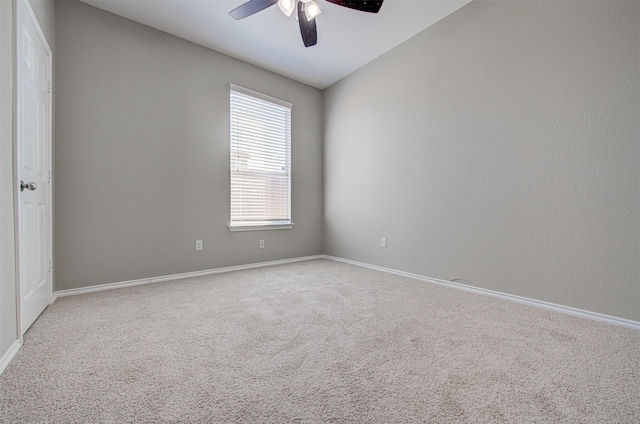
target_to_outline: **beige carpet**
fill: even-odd
[[[459,422],[482,423],[640,423],[640,332],[326,260],[306,262],[63,298],[47,309],[27,333],[24,346],[0,378],[0,422],[121,423],[129,422],[286,423],[440,423]]]

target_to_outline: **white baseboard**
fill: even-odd
[[[3,373],[11,361],[15,356],[21,348],[21,344],[20,340],[16,340],[2,357],[0,360],[0,375]]]
[[[143,279],[112,283],[86,287],[75,289],[62,290],[54,292],[53,301],[60,297],[71,296],[108,290],[156,283],[182,279],[198,277],[210,275],[230,272],[285,264],[324,258],[324,254],[323,255],[310,256],[279,260],[227,267],[201,271],[184,273]]]
[[[396,270],[332,256],[324,255],[324,258],[384,272],[407,277],[443,286],[507,300],[562,313],[629,328],[636,330],[640,330],[640,322],[625,319],[557,304],[509,294],[459,283],[432,278]]]
[[[454,282],[437,279],[410,273],[328,255],[311,256],[233,266],[201,271],[170,275],[144,279],[105,284],[75,289],[55,291],[53,301],[59,297],[90,293],[120,288],[136,286],[223,273],[298,262],[324,258],[330,260],[336,261],[419,280],[439,285],[511,301],[584,318],[634,329],[640,331],[640,322],[625,319],[585,310],[505,293]],[[7,352],[0,363],[0,373],[15,354],[21,345],[17,342],[18,346],[5,364],[5,358],[12,350]]]

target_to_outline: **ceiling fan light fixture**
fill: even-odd
[[[315,17],[321,13],[321,10],[316,2],[312,0],[307,0],[304,9],[305,15],[308,21],[312,21]],[[303,1],[304,3],[304,0],[300,0]]]
[[[277,4],[283,13],[288,17],[293,13],[293,9],[297,8],[296,20],[299,25],[302,38],[305,47],[310,47],[317,44],[317,29],[315,19],[316,16],[321,13],[321,9],[314,0],[248,0],[228,13],[233,19],[238,20],[244,19]],[[384,0],[325,0],[328,2],[351,9],[377,14]]]
[[[278,5],[281,10],[287,17],[291,16],[292,13],[295,8],[296,2],[296,0],[278,0]]]

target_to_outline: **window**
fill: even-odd
[[[235,85],[230,84],[230,217],[229,230],[236,231],[275,229],[289,229],[293,227],[291,220],[291,104]]]

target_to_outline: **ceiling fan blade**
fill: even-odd
[[[298,18],[301,34],[305,47],[309,47],[317,44],[317,29],[315,19],[309,20],[308,21],[304,10],[305,4],[301,2],[298,2]]]
[[[384,0],[327,0],[328,2],[345,7],[361,11],[372,13],[378,13]]]
[[[229,15],[236,20],[240,20],[252,15],[265,9],[277,3],[279,0],[251,0],[230,11]]]

